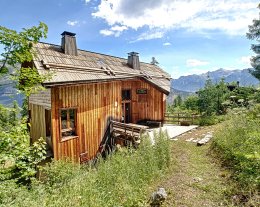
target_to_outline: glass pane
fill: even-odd
[[[61,110],[61,121],[62,129],[66,129],[67,127],[67,110]]]
[[[71,109],[69,110],[70,124],[70,128],[73,128],[71,129],[75,128],[75,109]]]
[[[73,136],[77,135],[76,134],[76,128],[75,130],[76,121],[76,109],[63,109],[65,110],[61,110],[61,123],[62,127],[61,129],[62,137]]]
[[[131,91],[129,90],[122,90],[122,100],[131,100]]]

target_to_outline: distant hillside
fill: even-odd
[[[171,82],[171,88],[173,88],[182,91],[191,92],[195,92],[204,87],[208,74],[211,79],[212,79],[213,83],[219,82],[223,77],[226,83],[235,82],[239,81],[241,87],[242,86],[246,86],[255,85],[253,86],[259,85],[259,81],[249,73],[249,69],[237,70],[232,70],[218,69],[218,70],[198,75],[193,74],[195,75],[181,76],[181,77],[177,79],[173,79]]]
[[[195,93],[191,92],[183,91],[172,88],[171,89],[170,93],[167,97],[167,103],[173,103],[173,101],[179,94],[183,100],[187,97],[194,94]]]
[[[0,104],[2,104],[6,106],[12,106],[13,101],[15,100],[18,102],[19,106],[21,106],[23,101],[23,97],[20,93],[19,95],[18,92],[16,88],[15,87],[15,83],[11,80],[10,80],[9,76],[6,75],[0,78]],[[12,70],[10,67],[11,72],[12,74]]]

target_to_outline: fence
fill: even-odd
[[[194,124],[194,121],[198,119],[201,116],[197,114],[183,113],[165,113],[164,119],[164,123],[168,124],[172,124],[187,125]]]

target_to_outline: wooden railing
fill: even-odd
[[[187,125],[195,124],[194,123],[194,121],[200,117],[201,116],[197,114],[187,113],[165,113],[164,119],[164,123],[169,124]]]

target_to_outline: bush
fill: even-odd
[[[194,120],[194,124],[202,126],[208,126],[216,124],[218,121],[217,121],[215,116],[211,115],[213,116],[208,116],[204,115],[200,117],[199,118]]]
[[[260,148],[260,127],[259,129],[260,121],[260,117],[252,119],[253,112],[250,112],[249,115],[241,114],[232,117],[233,118],[226,122],[224,126],[217,132],[212,144],[212,148],[217,155],[221,158],[224,164],[232,169],[233,173],[233,177],[243,189],[251,192],[260,189],[260,154],[259,156]]]
[[[146,206],[148,201],[147,196],[148,191],[151,184],[165,174],[170,163],[170,144],[166,134],[157,134],[155,140],[155,145],[152,145],[149,139],[146,136],[137,150],[131,148],[120,150],[105,160],[99,159],[96,166],[80,166],[70,163],[66,163],[62,161],[53,162],[44,169],[44,177],[43,182],[33,183],[30,190],[25,189],[12,186],[12,188],[0,188],[1,192],[2,205],[5,206],[74,206],[109,207]],[[15,193],[15,196],[9,197],[12,192]]]

